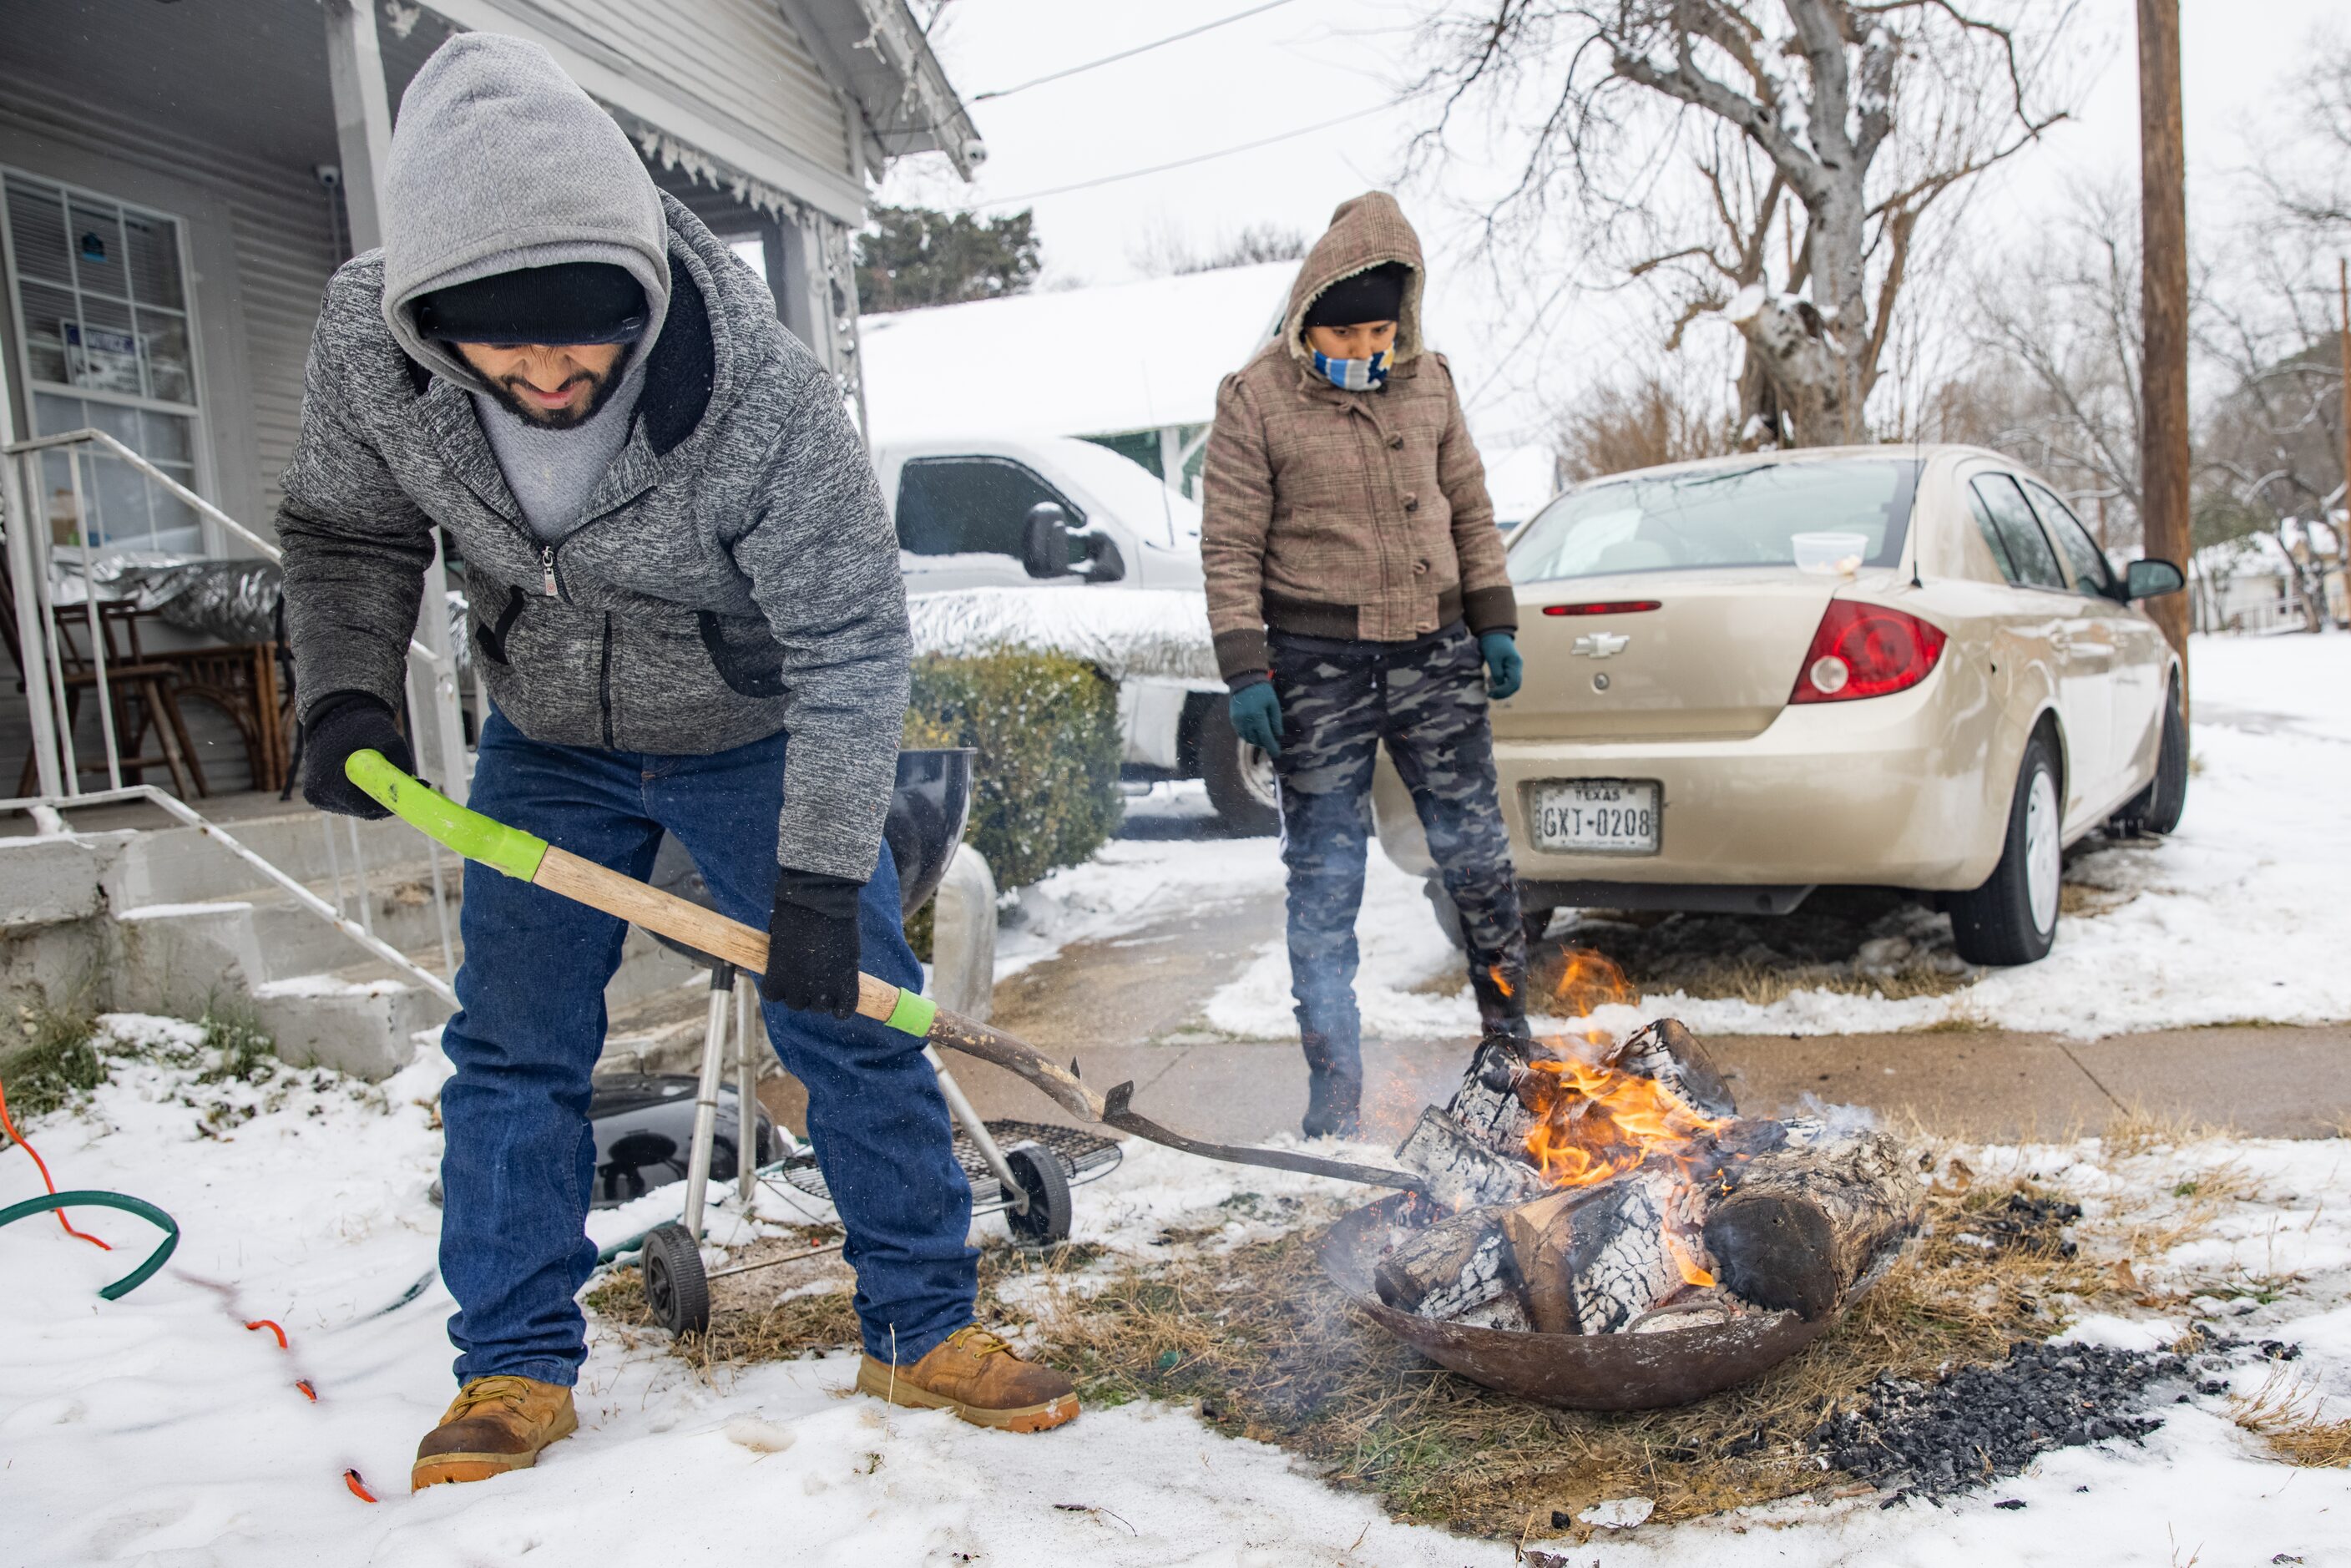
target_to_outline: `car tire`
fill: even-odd
[[[2026,746],[2009,813],[2002,855],[1992,873],[1980,888],[1952,895],[1949,904],[1958,956],[1974,965],[2009,967],[2037,962],[2051,951],[2058,921],[2062,874],[2062,796],[2054,745],[2045,731],[2035,734]]]
[[[1232,728],[1228,705],[1223,698],[1212,698],[1203,706],[1197,727],[1197,753],[1200,770],[1209,801],[1230,833],[1247,838],[1278,833],[1280,824],[1279,789],[1271,758],[1258,747],[1245,744]]]
[[[2145,834],[2166,835],[2175,831],[2183,815],[2189,779],[2188,737],[2177,685],[2168,691],[2162,720],[2156,773],[2147,787],[2114,816],[2114,823],[2126,837]]]

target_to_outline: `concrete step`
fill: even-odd
[[[103,877],[110,906],[118,909],[242,897],[273,884],[202,829],[175,824],[148,830],[83,836],[118,841]],[[364,823],[349,818],[331,818],[296,802],[282,814],[246,817],[218,830],[302,883],[331,885],[338,869],[349,883],[360,864],[371,869],[424,862],[424,844],[413,829],[393,819]],[[456,857],[444,856],[444,866],[454,871]]]

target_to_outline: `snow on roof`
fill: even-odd
[[[1217,383],[1266,341],[1277,326],[1297,264],[1281,261],[1108,287],[1025,294],[1006,298],[866,316],[859,323],[867,415],[874,442],[902,441],[979,428],[1069,435],[1103,434],[1211,422]]]

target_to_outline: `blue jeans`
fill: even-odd
[[[457,1071],[441,1093],[445,1134],[441,1271],[460,1308],[448,1323],[460,1382],[503,1373],[570,1385],[585,1355],[583,1315],[573,1299],[593,1269],[598,1249],[585,1237],[595,1150],[586,1112],[607,1025],[603,989],[619,965],[626,923],[482,865],[467,863],[462,919],[465,956],[455,982],[462,1009],[444,1029],[444,1049]],[[844,1021],[768,1005],[762,1009],[773,1049],[809,1092],[809,1133],[848,1236],[843,1256],[857,1272],[856,1306],[868,1354],[909,1364],[973,1319],[977,1255],[968,1246],[971,1190],[953,1155],[951,1118],[920,1040],[862,1018]],[[495,711],[485,727],[469,804],[581,857],[640,879],[649,874],[664,828],[690,852],[723,914],[764,929],[773,900],[785,736],[709,756],[657,756],[532,742]],[[885,843],[859,906],[863,970],[899,986],[920,988],[922,971],[901,929],[897,873]]]

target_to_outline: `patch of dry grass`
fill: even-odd
[[[1191,1404],[1220,1431],[1280,1445],[1314,1465],[1334,1484],[1375,1493],[1395,1517],[1510,1540],[1582,1532],[1572,1514],[1603,1499],[1636,1493],[1655,1499],[1661,1521],[1694,1517],[1814,1489],[1824,1479],[1802,1440],[1830,1411],[1855,1399],[1880,1375],[1925,1376],[1949,1361],[1998,1361],[2013,1340],[2053,1333],[2064,1301],[2115,1296],[2119,1282],[2097,1262],[2065,1255],[2053,1228],[1989,1249],[1953,1238],[1991,1227],[2019,1184],[1986,1184],[1931,1198],[1934,1232],[1914,1246],[1868,1298],[1810,1350],[1748,1385],[1681,1409],[1619,1415],[1551,1410],[1484,1389],[1427,1363],[1362,1315],[1321,1272],[1311,1236],[1292,1235],[1214,1257],[1121,1270],[1107,1287],[1047,1298],[1037,1314],[1049,1357],[1079,1375],[1085,1396],[1099,1404],[1148,1397]]]
[[[2321,1416],[2318,1392],[2310,1381],[2294,1377],[2282,1368],[2274,1372],[2255,1396],[2233,1399],[2235,1425],[2262,1438],[2273,1456],[2288,1464],[2302,1468],[2351,1468],[2351,1420],[2329,1420]]]
[[[1814,964],[1779,964],[1724,958],[1687,962],[1675,967],[1670,982],[1658,982],[1694,998],[1737,998],[1760,1007],[1771,1005],[1799,991],[1818,991],[1896,1000],[1948,995],[1969,987],[1975,979],[1973,972],[1947,973],[1932,967],[1907,966],[1878,973],[1859,972],[1847,966]]]

